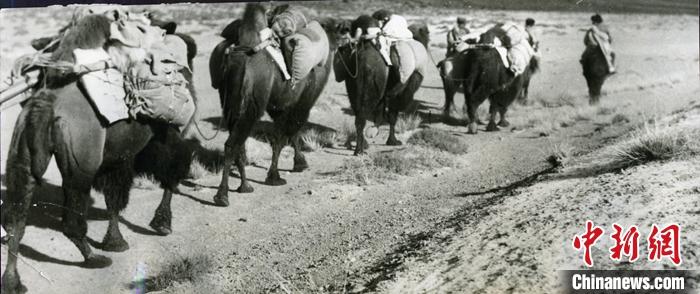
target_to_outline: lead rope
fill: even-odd
[[[343,54],[338,54],[339,58],[339,59],[343,65],[346,71],[350,76],[353,80],[354,79],[357,77],[358,72],[357,65],[359,61],[359,58],[357,52],[355,52],[355,61],[356,71],[353,75],[350,70],[343,58]],[[352,55],[354,50],[356,49],[352,48],[352,44],[351,42],[348,46],[350,47],[351,53],[351,57]]]

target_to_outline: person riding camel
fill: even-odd
[[[458,50],[458,45],[464,42],[466,37],[470,34],[470,30],[466,26],[466,19],[463,17],[457,17],[457,25],[450,30],[447,35],[447,49],[446,58],[462,50]]]
[[[592,26],[586,33],[584,40],[584,44],[588,47],[599,47],[606,59],[609,73],[612,74],[616,71],[614,64],[615,55],[612,49],[612,38],[610,34],[609,29],[603,22],[603,18],[598,14],[591,16]]]
[[[525,24],[525,30],[528,36],[527,35],[527,40],[535,52],[538,52],[539,46],[539,41],[534,32],[535,20],[531,18],[527,18]]]
[[[379,21],[380,31],[378,35],[379,50],[387,65],[394,66],[398,69],[400,82],[404,84],[415,70],[423,71],[422,60],[417,60],[412,43],[413,39],[413,33],[409,30],[407,22],[405,18],[399,15],[394,14],[386,10],[379,10],[371,16]]]
[[[380,25],[381,33],[380,39],[381,45],[380,51],[388,65],[391,65],[390,48],[393,43],[400,40],[409,40],[413,38],[412,32],[408,29],[408,25],[406,19],[399,15],[394,14],[386,10],[379,10],[372,15],[372,17],[378,20]]]

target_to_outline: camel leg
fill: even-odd
[[[155,230],[159,235],[169,235],[172,231],[172,220],[171,201],[173,193],[175,193],[180,182],[187,177],[192,159],[193,150],[185,141],[182,136],[173,128],[166,126],[157,130],[156,135],[136,157],[137,172],[143,172],[153,175],[155,179],[159,182],[163,191],[162,199],[155,211],[149,226]]]
[[[63,232],[66,237],[74,243],[81,253],[84,259],[84,266],[88,268],[103,268],[111,265],[111,259],[101,255],[94,254],[91,247],[88,242],[86,237],[87,229],[86,215],[89,207],[88,206],[90,186],[77,184],[70,184],[66,185],[64,181],[64,188],[63,186],[65,200],[63,218]]]
[[[497,113],[497,108],[496,106],[492,104],[489,108],[489,122],[487,126],[486,131],[492,132],[490,131],[498,131],[498,128],[495,121]]]
[[[366,121],[364,115],[357,113],[355,119],[356,137],[356,145],[354,153],[355,156],[367,153],[366,152],[366,149],[368,149],[368,144],[364,135],[364,129],[366,125]]]
[[[451,110],[454,105],[454,97],[456,93],[457,85],[453,82],[444,78],[443,79],[444,90],[445,96],[445,103],[443,109],[443,119],[448,122],[452,120],[451,115]]]
[[[272,154],[271,165],[268,172],[265,182],[266,185],[277,186],[285,185],[287,181],[280,177],[278,169],[278,163],[280,154],[282,150],[286,144],[286,138],[282,135],[278,135],[270,142],[272,149]]]
[[[131,166],[132,159],[128,161],[124,160],[116,164],[112,164],[102,168],[100,173],[95,177],[96,188],[103,191],[104,196],[109,217],[109,223],[107,231],[102,242],[102,249],[106,251],[121,252],[128,250],[129,246],[122,236],[119,227],[119,217],[120,213],[126,206],[128,202],[130,189],[133,183],[133,166]]]
[[[467,106],[467,112],[469,120],[468,129],[469,134],[477,134],[477,125],[479,118],[477,112],[478,108],[486,99],[489,95],[485,87],[480,87],[472,94],[466,93],[466,85],[465,88],[465,102]]]
[[[398,110],[392,110],[388,112],[388,117],[390,128],[389,136],[387,140],[386,144],[390,146],[399,146],[403,144],[401,141],[396,138],[395,133],[395,127],[398,117]]]
[[[8,188],[3,206],[3,214],[6,218],[6,225],[8,240],[8,253],[6,266],[2,278],[2,293],[25,293],[28,289],[21,283],[19,274],[17,270],[17,261],[19,253],[19,247],[25,231],[26,221],[31,203],[33,192],[36,182],[29,172],[29,166],[20,167],[8,165]],[[10,169],[15,170],[10,173]],[[15,174],[11,177],[10,178],[10,174]]]
[[[499,108],[500,120],[498,126],[502,127],[506,127],[510,126],[510,124],[507,120],[506,118],[507,108],[505,107],[501,107]]]
[[[164,188],[162,199],[154,214],[154,216],[149,225],[152,228],[159,234],[164,236],[169,235],[172,231],[172,220],[171,201],[173,192],[171,188]]]
[[[2,207],[2,214],[5,219],[5,227],[7,231],[8,245],[8,254],[5,269],[2,278],[2,293],[23,293],[28,290],[21,282],[17,267],[17,260],[19,256],[19,247],[25,231],[26,221],[31,203],[34,189],[37,183],[31,171],[30,152],[27,143],[25,128],[26,117],[29,111],[29,106],[26,106],[19,115],[13,135],[7,160],[6,175],[7,192],[3,195],[5,202]],[[39,160],[41,172],[43,174],[50,160],[50,156]]]
[[[231,165],[235,163],[238,170],[241,182],[237,192],[242,193],[250,193],[254,191],[247,178],[245,168],[244,156],[240,155],[245,151],[245,142],[250,135],[253,125],[261,115],[248,111],[240,118],[229,129],[229,136],[225,142],[224,161],[224,167],[222,173],[222,179],[217,192],[214,198],[214,202],[220,206],[229,206],[228,197],[228,181]]]
[[[89,206],[91,186],[103,162],[104,148],[106,140],[106,131],[100,124],[96,116],[86,115],[77,116],[59,115],[53,125],[55,147],[55,159],[63,180],[64,205],[63,210],[63,234],[74,243],[84,257],[84,267],[99,268],[108,266],[112,263],[109,258],[93,253],[86,236],[87,230],[86,216]],[[82,96],[74,95],[63,95],[56,103],[70,103],[55,107],[56,111],[66,113],[70,110],[74,113],[94,113],[91,107]],[[123,178],[132,179],[128,175]],[[68,104],[73,108],[68,108]]]
[[[478,132],[477,127],[477,122],[478,118],[477,113],[478,105],[470,101],[467,101],[466,105],[468,118],[469,119],[468,128],[468,133],[471,134],[475,134]]]
[[[297,134],[292,140],[292,146],[294,150],[294,166],[292,171],[295,172],[301,172],[309,168],[309,166],[303,153],[301,150],[301,140],[300,138]]]

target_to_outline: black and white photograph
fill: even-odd
[[[0,11],[0,180],[2,293],[551,293],[698,293],[700,286],[700,6],[697,0],[451,0],[205,1],[84,1],[2,0]]]

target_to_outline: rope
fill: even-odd
[[[355,52],[355,63],[356,71],[353,75],[351,72],[344,59],[343,58],[342,54],[339,54],[339,60],[340,60],[349,76],[354,79],[357,77],[359,71],[357,67],[359,60],[358,54],[359,53]],[[353,55],[352,51],[355,51],[355,49],[351,48],[351,56]],[[348,46],[352,47],[352,43],[349,43]]]

